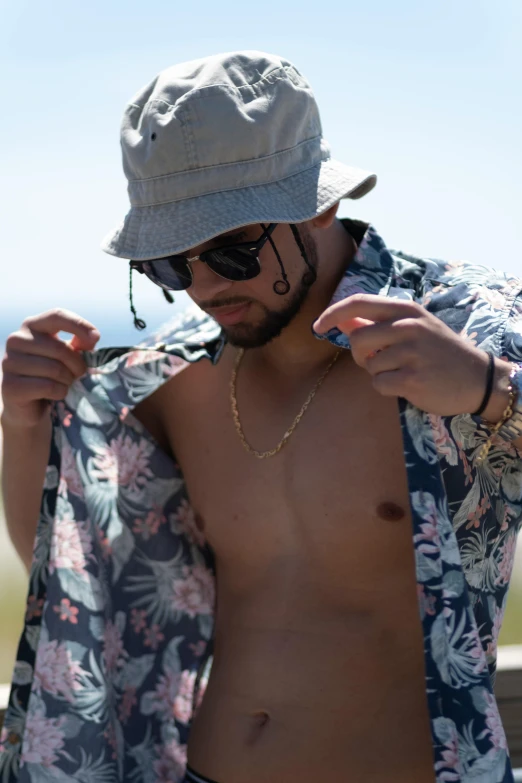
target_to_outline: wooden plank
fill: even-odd
[[[494,690],[500,714],[505,731],[512,764],[516,768],[522,768],[522,645],[501,646],[498,650],[496,683]]]

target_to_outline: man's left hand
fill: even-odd
[[[327,308],[313,325],[316,333],[324,333],[335,327],[349,336],[355,362],[371,374],[373,387],[382,395],[403,397],[417,407],[429,413],[445,416],[474,412],[480,406],[485,392],[488,361],[488,355],[449,327],[419,304],[375,295],[355,294]],[[509,365],[506,370],[509,377]]]

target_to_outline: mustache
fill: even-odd
[[[229,298],[216,301],[201,302],[197,305],[204,310],[217,308],[222,307],[239,307],[245,304],[251,303],[253,300],[245,298]]]

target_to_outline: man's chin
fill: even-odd
[[[269,334],[264,330],[256,329],[250,326],[241,324],[228,327],[222,327],[222,330],[227,339],[228,343],[233,346],[239,348],[249,349],[262,347],[272,340],[276,335]]]

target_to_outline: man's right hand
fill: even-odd
[[[3,376],[2,385],[3,409],[2,420],[12,428],[36,428],[49,414],[50,402],[64,399],[72,383],[87,372],[87,367],[80,352],[93,350],[100,336],[98,330],[89,322],[72,312],[62,309],[55,309],[25,319],[20,329],[9,335],[6,344],[6,351],[2,364]],[[65,341],[57,336],[60,331],[73,334],[72,340]]]

